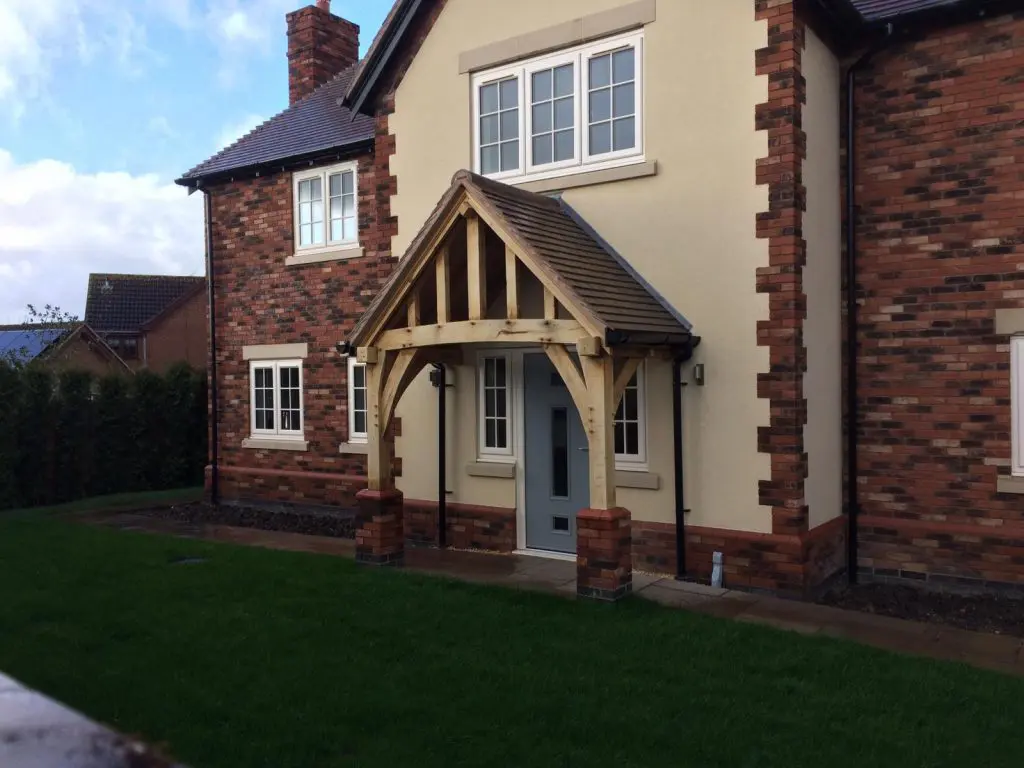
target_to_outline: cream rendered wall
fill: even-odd
[[[656,176],[568,190],[564,197],[648,280],[691,321],[703,341],[695,360],[706,365],[707,385],[684,390],[686,492],[690,525],[768,532],[771,528],[770,510],[758,504],[758,481],[770,478],[770,457],[757,451],[757,427],[769,424],[769,401],[756,398],[757,373],[769,370],[768,349],[756,345],[757,322],[768,318],[768,299],[755,292],[755,269],[768,264],[767,241],[755,238],[755,215],[768,207],[767,188],[755,184],[756,159],[767,155],[767,136],[754,130],[754,106],[767,100],[767,79],[754,74],[754,51],[766,45],[767,22],[755,20],[750,0],[658,0],[656,21],[645,26],[645,157],[658,163]],[[459,168],[472,168],[470,76],[458,74],[459,52],[626,4],[623,0],[450,0],[398,89],[390,125],[398,146],[390,164],[400,190],[391,203],[400,225],[392,246],[397,254],[404,251]],[[670,373],[667,364],[653,367],[648,387],[649,467],[661,475],[661,490],[619,490],[619,503],[630,508],[635,519],[669,522],[673,519]],[[417,383],[399,406],[404,431],[397,448],[404,459],[401,486],[409,498],[436,498],[432,470],[413,470],[409,456],[430,453],[435,433],[432,425],[414,426],[416,414],[435,414],[434,392]],[[457,470],[475,458],[475,424],[475,387],[460,382],[458,438],[460,450],[451,460]],[[512,482],[459,477],[457,501],[503,506],[514,492]]]
[[[807,247],[807,263],[804,270],[804,288],[807,298],[807,318],[804,331],[808,369],[803,383],[808,410],[804,436],[809,465],[806,491],[811,528],[842,514],[842,445],[841,282],[840,63],[820,39],[808,29],[802,61],[807,101],[803,111],[803,126],[807,136],[807,155],[803,168],[807,197],[803,226]]]

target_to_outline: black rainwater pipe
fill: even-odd
[[[689,510],[685,509],[684,487],[682,390],[683,386],[681,370],[683,364],[689,357],[680,357],[673,358],[672,369],[673,446],[674,466],[674,486],[676,537],[676,579],[683,579],[686,573],[685,534],[685,513]]]
[[[206,256],[207,288],[209,327],[209,347],[210,351],[209,374],[210,416],[211,420],[210,431],[210,447],[211,481],[210,502],[215,505],[219,503],[219,468],[218,464],[219,452],[217,357],[216,312],[213,263],[212,210],[212,200],[209,190],[202,190],[204,197],[205,236]]]
[[[858,528],[859,506],[857,449],[858,445],[857,429],[859,420],[857,359],[858,343],[857,266],[856,262],[858,209],[856,199],[856,75],[888,42],[893,33],[893,27],[890,23],[886,28],[885,38],[875,44],[847,68],[846,83],[847,95],[846,158],[846,303],[847,307],[846,370],[846,450],[848,501],[847,556],[848,583],[856,585],[858,578]]]
[[[437,535],[438,547],[442,549],[446,548],[446,498],[447,494],[446,471],[446,370],[444,364],[434,364],[432,381],[438,390],[438,492]]]

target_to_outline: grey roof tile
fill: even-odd
[[[102,274],[91,274],[89,279],[85,317],[85,322],[99,333],[138,333],[143,325],[154,318],[176,302],[205,284],[205,277],[146,275]]]
[[[352,65],[334,78],[204,162],[185,173],[177,182],[183,184],[213,176],[361,143],[373,139],[375,127],[373,118],[365,115],[354,115],[339,103],[348,90],[356,65]]]
[[[959,5],[964,0],[850,0],[851,3],[864,19],[868,21],[878,21],[920,11],[946,6]]]

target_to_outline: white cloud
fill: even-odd
[[[171,125],[167,117],[163,115],[155,115],[150,118],[147,124],[148,130],[155,135],[167,139],[176,139],[180,134]]]
[[[222,149],[233,143],[248,133],[267,119],[263,116],[250,113],[237,121],[225,125],[219,133],[216,140],[216,149]]]
[[[19,165],[8,151],[0,151],[0,322],[22,322],[26,304],[54,304],[79,314],[83,313],[88,273],[108,272],[203,275],[203,216],[201,195],[188,196],[184,189],[153,175],[132,176],[126,173],[81,174],[71,165],[51,159]]]

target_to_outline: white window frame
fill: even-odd
[[[648,466],[647,461],[647,429],[646,364],[642,362],[636,371],[637,390],[638,454],[615,453],[616,468],[625,471],[646,471]],[[617,414],[622,401],[616,405],[615,415]],[[616,421],[613,414],[613,434]]]
[[[250,411],[250,433],[252,438],[271,438],[284,441],[289,440],[304,441],[305,428],[304,409],[304,382],[303,361],[299,359],[288,359],[276,360],[262,359],[260,360],[250,360],[249,383]],[[281,430],[281,397],[280,368],[297,368],[299,375],[299,430]],[[275,429],[256,429],[256,404],[255,389],[257,369],[269,369],[273,371],[274,413]]]
[[[1015,476],[1024,476],[1024,335],[1011,337],[1011,432],[1012,460],[1011,473]]]
[[[355,357],[351,356],[348,359],[347,378],[348,442],[354,444],[368,444],[369,418],[368,408],[365,410],[366,416],[366,431],[360,432],[356,430],[355,423],[356,412],[354,408],[354,370],[358,367],[363,367],[365,376],[366,365],[357,361]],[[368,406],[368,402],[364,398],[364,403]],[[364,386],[367,382],[364,377]]]
[[[359,248],[359,184],[357,162],[347,162],[331,166],[315,168],[293,173],[293,241],[296,254],[309,254],[322,253]],[[330,240],[331,211],[330,206],[330,189],[329,182],[330,176],[351,171],[353,178],[353,198],[355,225],[355,238],[336,240]],[[323,243],[302,245],[299,218],[299,189],[301,182],[317,178],[321,180],[324,211],[323,232]]]
[[[489,177],[511,183],[563,176],[644,162],[644,107],[643,82],[644,58],[643,47],[644,33],[641,29],[624,34],[478,73],[471,78],[472,96],[472,166],[475,172],[481,173],[480,150],[480,91],[482,86],[514,76],[518,78],[519,94],[519,166],[516,170],[490,174]],[[635,120],[636,142],[633,148],[594,155],[589,155],[589,58],[632,46],[635,50]],[[536,166],[532,161],[532,73],[574,61],[574,113],[574,160]]]
[[[478,433],[478,458],[482,461],[491,461],[506,462],[515,461],[515,436],[513,407],[515,386],[511,354],[500,352],[481,351],[478,356],[476,369],[477,373]],[[489,359],[503,359],[506,367],[505,395],[506,405],[506,446],[502,448],[486,447],[486,407],[485,384],[485,362]]]

